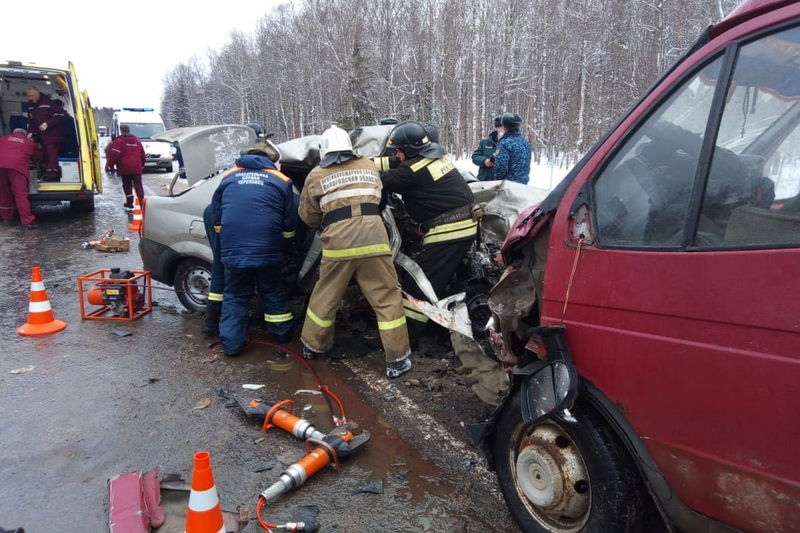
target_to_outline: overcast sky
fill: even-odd
[[[194,56],[204,60],[209,50],[219,51],[229,40],[230,33],[237,30],[252,35],[257,22],[275,6],[288,0],[225,0],[214,5],[172,0],[101,1],[93,0],[69,3],[46,0],[31,2],[3,0],[1,9],[3,24],[0,33],[0,61],[15,60],[51,67],[65,68],[70,60],[74,64],[81,88],[87,90],[94,107],[159,107],[162,90],[162,79],[172,68]]]

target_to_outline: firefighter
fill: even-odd
[[[293,327],[293,320],[281,274],[284,253],[296,233],[298,198],[294,191],[291,179],[280,172],[269,156],[270,149],[263,141],[246,150],[235,162],[235,167],[224,176],[212,198],[213,226],[219,226],[220,253],[225,279],[219,334],[222,351],[229,356],[239,355],[247,345],[248,319],[251,298],[256,288],[261,299],[266,329],[275,341],[282,344],[290,341]]]
[[[397,377],[411,369],[410,346],[397,274],[394,266],[387,232],[380,215],[381,185],[378,171],[370,160],[355,155],[347,132],[334,125],[322,133],[320,147],[321,163],[308,174],[301,195],[299,213],[302,220],[310,227],[321,227],[322,255],[319,278],[311,295],[301,336],[304,357],[313,358],[329,351],[333,347],[335,317],[340,302],[352,277],[356,280],[375,313],[386,362],[386,375],[390,378]]]
[[[422,239],[422,247],[416,261],[428,278],[438,298],[445,296],[444,291],[458,266],[473,244],[477,235],[477,222],[472,218],[473,196],[466,182],[442,146],[430,140],[425,127],[416,121],[405,121],[398,124],[389,135],[386,147],[393,148],[400,165],[380,173],[384,191],[400,194],[407,213],[416,222]],[[405,297],[403,301],[408,324],[412,351],[416,349],[429,319]],[[409,277],[407,284],[404,277],[403,289],[417,299],[426,299],[423,293]]]
[[[65,112],[61,101],[56,101],[41,93],[37,87],[32,86],[27,89],[27,96],[29,101],[28,114],[28,132],[33,136],[33,140],[40,142],[45,170],[44,181],[60,181],[60,168],[58,162],[58,153],[60,144],[64,137],[64,123]]]

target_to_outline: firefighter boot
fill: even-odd
[[[386,368],[386,374],[388,378],[395,378],[407,372],[411,369],[412,365],[411,358],[407,356],[397,361],[387,363]]]

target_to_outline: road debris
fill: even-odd
[[[29,365],[27,366],[15,369],[10,371],[11,374],[20,374],[28,372],[34,369],[36,367],[33,365]]]
[[[362,493],[384,494],[384,485],[383,480],[379,479],[370,479],[365,481],[362,485],[351,492],[352,495]]]
[[[193,408],[193,409],[197,410],[206,408],[211,404],[212,400],[211,398],[204,398],[197,402]]]

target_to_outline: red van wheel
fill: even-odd
[[[576,421],[567,421],[560,418],[547,419],[534,424],[525,423],[521,418],[520,397],[517,393],[502,412],[494,433],[493,449],[499,482],[510,511],[524,532],[541,532],[560,533],[584,531],[613,532],[644,530],[646,493],[638,473],[626,451],[608,426],[594,411],[577,401],[570,412]]]

